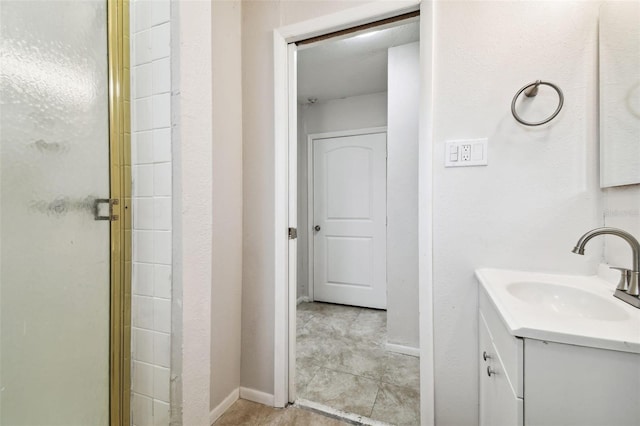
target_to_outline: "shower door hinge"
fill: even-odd
[[[291,241],[292,240],[297,238],[297,228],[288,227],[288,237]]]
[[[119,199],[94,199],[94,220],[100,220],[117,221],[119,218],[119,216],[113,213],[113,206],[119,204]],[[100,208],[101,204],[108,204],[108,215],[100,215]]]

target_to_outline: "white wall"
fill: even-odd
[[[604,194],[604,225],[606,226],[619,228],[631,233],[636,239],[640,240],[640,184],[608,188],[603,190]],[[613,266],[618,266],[630,268],[632,265],[632,259],[631,250],[628,244],[619,238],[611,236],[602,237],[605,253],[605,262]],[[598,244],[594,239],[590,244]]]
[[[419,54],[420,43],[416,42],[388,49],[388,131],[387,144],[388,150],[387,171],[387,343],[415,348],[419,348],[418,287],[418,155],[419,91],[415,89],[420,86]]]
[[[299,125],[298,164],[298,254],[297,285],[299,298],[309,295],[309,258],[308,254],[309,232],[314,224],[308,224],[307,187],[308,174],[307,165],[308,145],[307,138],[309,134],[387,126],[387,93],[377,93],[375,94],[365,95],[327,101],[314,104],[304,104],[298,106]]]
[[[237,398],[240,380],[241,304],[242,280],[242,120],[241,57],[241,1],[216,1],[212,3],[212,31],[213,49],[212,66],[213,134],[212,144],[213,164],[212,210],[213,214],[212,237],[211,357],[210,398],[210,409],[215,410],[213,417],[220,415]]]
[[[171,93],[170,5],[168,1],[131,1],[131,39],[132,157],[133,227],[132,315],[132,425],[169,424],[170,380],[171,283],[172,269],[172,203],[171,112],[170,101]]]
[[[242,121],[240,31],[241,4],[239,0],[227,1],[193,1],[173,3],[172,20],[177,29],[178,36],[174,38],[174,114],[173,118],[175,211],[174,266],[174,287],[179,298],[173,307],[175,315],[172,331],[172,371],[175,359],[176,376],[172,375],[172,424],[199,425],[209,424],[237,399],[240,385],[240,308],[242,281]]]
[[[594,2],[468,2],[442,2],[436,5],[436,27],[434,99],[434,290],[436,421],[438,425],[471,425],[477,422],[477,284],[473,276],[474,269],[483,266],[574,273],[594,273],[601,254],[597,247],[582,258],[569,252],[582,232],[602,224],[602,211],[599,200],[596,125],[596,51],[598,4]],[[557,83],[565,93],[565,104],[561,113],[549,124],[536,128],[526,128],[516,122],[510,113],[511,98],[521,86],[536,79],[544,79]],[[484,167],[445,169],[443,165],[445,140],[478,137],[489,137],[489,165]]]
[[[175,35],[172,39],[172,118],[174,214],[173,264],[172,351],[171,424],[208,425],[237,399],[240,385],[240,320],[242,275],[242,150],[240,32],[241,4],[239,0],[172,2],[172,27]]]
[[[213,193],[212,172],[213,150],[212,50],[212,4],[206,1],[172,2],[172,23],[176,36],[172,39],[173,113],[173,174],[175,195],[173,202],[174,218],[174,294],[172,333],[172,395],[171,424],[198,425],[209,424],[210,412],[211,321],[212,261],[212,198]]]

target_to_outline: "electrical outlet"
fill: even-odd
[[[445,157],[445,167],[463,167],[487,165],[487,143],[488,141],[485,137],[484,139],[464,140],[455,140],[446,142]]]
[[[471,145],[469,144],[463,144],[465,145],[461,145],[461,161],[465,162],[471,160]]]

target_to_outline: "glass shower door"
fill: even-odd
[[[109,423],[110,223],[94,219],[96,199],[109,197],[109,173],[107,15],[107,1],[22,1],[0,0],[0,421],[0,425],[105,425]]]

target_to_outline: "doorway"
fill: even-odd
[[[289,401],[295,401],[295,360],[295,349],[297,286],[295,285],[297,248],[296,229],[304,217],[297,214],[297,107],[295,55],[296,49],[295,42],[317,36],[345,30],[361,25],[420,10],[420,83],[416,91],[420,101],[419,109],[418,176],[419,180],[418,237],[419,268],[418,275],[419,288],[420,378],[420,420],[422,425],[433,425],[435,400],[434,370],[432,270],[433,254],[432,227],[433,136],[432,132],[433,112],[433,59],[434,6],[432,1],[410,0],[406,2],[369,3],[274,30],[274,169],[275,173],[274,266],[275,297],[274,304],[274,383],[273,406],[282,407]]]
[[[129,423],[130,297],[130,175],[128,160],[128,59],[125,55],[129,15],[124,0],[106,0],[95,2],[3,1],[0,21],[3,84],[0,90],[0,399],[0,424],[72,424],[117,425]]]
[[[419,85],[419,20],[414,17],[311,43],[303,43],[297,47],[298,159],[297,164],[298,232],[296,304],[296,332],[289,337],[297,343],[289,363],[295,363],[293,399],[299,404],[348,416],[354,416],[392,423],[418,424],[420,420],[418,285],[418,97],[413,95]],[[399,97],[406,105],[398,107]]]

